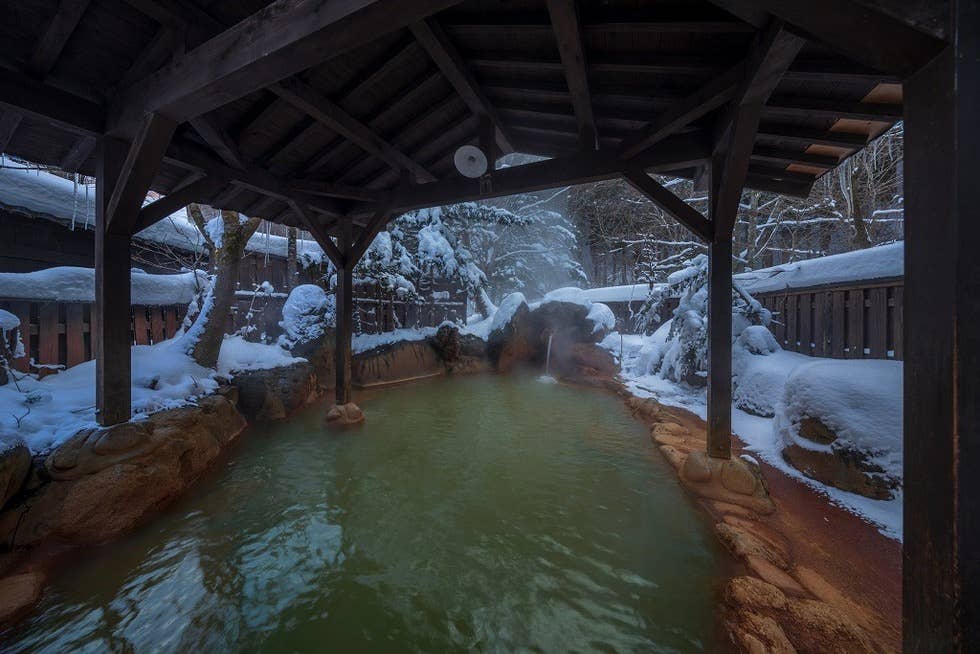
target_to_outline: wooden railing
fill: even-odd
[[[903,359],[904,347],[902,336],[903,314],[903,278],[894,278],[875,281],[763,293],[753,293],[754,297],[773,313],[772,331],[782,348],[817,357],[841,358]]]

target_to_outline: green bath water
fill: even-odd
[[[632,419],[619,399],[599,392],[539,382],[533,378],[497,376],[450,379],[380,391],[358,398],[369,419],[362,428],[334,433],[322,427],[323,405],[303,412],[287,424],[251,428],[228,456],[169,511],[120,541],[80,553],[58,571],[35,612],[0,637],[1,651],[26,652],[432,652],[711,651],[722,552],[640,423]]]

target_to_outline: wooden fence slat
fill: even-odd
[[[135,340],[135,344],[140,345],[146,345],[150,344],[149,333],[149,324],[146,315],[146,307],[143,305],[132,305],[133,321],[133,328]]]
[[[57,302],[42,302],[39,306],[38,318],[39,322],[38,335],[38,357],[37,364],[52,365],[59,365],[59,349],[58,345],[59,323],[59,308]]]
[[[798,296],[797,303],[799,317],[798,322],[798,336],[799,346],[797,351],[807,355],[812,354],[812,333],[811,326],[812,310],[811,295],[807,293]]]
[[[892,315],[892,325],[894,358],[897,360],[904,360],[903,318],[904,314],[903,293],[903,286],[896,286],[893,291],[893,297],[894,303]]]
[[[888,312],[887,305],[887,287],[869,289],[868,335],[869,339],[867,345],[870,349],[870,358],[886,358],[887,350],[887,316]]]
[[[30,316],[30,302],[26,301],[14,301],[10,303],[10,312],[17,316],[20,321],[19,333],[24,348],[25,356],[13,361],[13,365],[14,369],[20,372],[29,372],[30,342],[30,333],[31,329]]]
[[[846,291],[832,291],[831,330],[831,343],[829,355],[834,358],[844,358],[846,338],[845,321]]]
[[[859,359],[864,357],[864,322],[865,306],[863,289],[848,290],[848,345],[847,358]]]
[[[151,336],[153,342],[157,343],[165,340],[164,329],[164,320],[162,314],[162,307],[156,306],[149,307]]]
[[[786,342],[784,346],[787,350],[795,351],[799,351],[797,325],[797,295],[788,295],[786,298]]]
[[[67,366],[71,367],[86,360],[84,338],[83,303],[67,303],[66,308],[66,322],[65,326]]]

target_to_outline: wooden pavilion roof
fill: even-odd
[[[140,227],[193,200],[302,227],[305,212],[329,230],[347,215],[362,226],[372,214],[509,192],[513,189],[554,186],[560,167],[562,181],[588,181],[621,175],[624,160],[634,168],[692,176],[712,152],[719,128],[760,39],[777,12],[805,42],[768,97],[752,143],[746,186],[805,197],[814,181],[902,117],[902,78],[927,60],[939,42],[921,11],[910,19],[845,0],[766,2],[675,0],[609,0],[575,3],[570,0],[298,0],[218,2],[207,0],[26,0],[8,4],[0,29],[0,151],[93,176],[96,140],[103,134],[127,140],[152,137],[140,120],[154,112],[179,124],[149,187],[171,199],[140,215]],[[499,154],[516,151],[558,159],[523,170],[495,172],[492,191],[455,173],[452,154],[462,144],[489,144],[491,132]],[[825,38],[835,20],[842,30],[863,16],[864,44]],[[814,38],[806,28],[820,29],[822,38]]]

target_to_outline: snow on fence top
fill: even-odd
[[[7,299],[19,299],[37,301],[75,302],[88,303],[94,302],[94,269],[79,267],[55,267],[28,273],[0,273],[0,297]],[[152,306],[182,304],[190,303],[199,287],[207,282],[204,271],[165,275],[153,275],[133,268],[131,278],[131,304]]]
[[[13,210],[73,223],[79,226],[91,226],[95,224],[95,189],[41,170],[21,168],[16,162],[9,162],[10,167],[0,168],[0,206]],[[189,251],[204,252],[204,240],[196,226],[181,210],[138,233],[135,238],[163,244]],[[256,232],[249,240],[245,251],[287,258],[287,237]],[[297,243],[297,257],[306,264],[323,263],[324,253],[315,241],[299,239]]]
[[[788,289],[799,289],[836,284],[902,277],[904,273],[904,242],[899,242],[861,250],[791,263],[739,274],[733,276],[750,293],[776,292]]]

